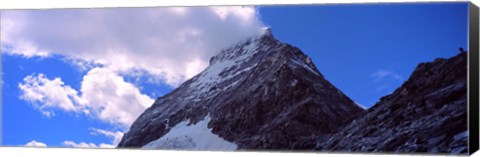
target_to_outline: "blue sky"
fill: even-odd
[[[326,78],[353,100],[367,107],[374,105],[380,98],[399,87],[409,76],[418,63],[422,62],[431,61],[438,57],[451,57],[459,53],[458,47],[467,48],[467,3],[439,3],[435,4],[427,3],[415,3],[411,4],[388,4],[378,5],[372,4],[352,5],[342,5],[274,7],[260,7],[261,18],[266,24],[272,26],[275,37],[282,41],[298,47],[305,53],[311,57],[319,70]]]
[[[2,33],[7,32],[2,38],[2,74],[3,80],[2,99],[2,145],[19,145],[42,143],[49,146],[98,147],[115,144],[119,139],[119,133],[126,131],[131,123],[155,98],[167,93],[184,80],[199,72],[207,65],[209,57],[224,46],[253,33],[260,27],[265,25],[271,27],[276,38],[299,48],[310,57],[321,72],[328,80],[355,101],[367,107],[372,106],[381,96],[385,96],[401,85],[408,77],[418,63],[432,60],[438,57],[450,57],[456,55],[459,47],[467,47],[467,3],[418,3],[414,4],[381,4],[301,6],[266,6],[256,7],[257,15],[249,8],[226,11],[221,9],[213,11],[207,9],[173,10],[160,19],[145,18],[151,16],[134,16],[116,19],[106,18],[91,18],[88,12],[67,12],[67,16],[59,16],[59,12],[28,12],[26,17],[21,14],[2,14]],[[116,13],[106,11],[95,14],[99,17],[115,17]],[[15,24],[29,24],[21,27],[8,27]],[[121,119],[116,114],[123,114],[130,118]],[[64,20],[72,20],[73,26]],[[25,94],[28,89],[33,93]],[[128,15],[133,14],[127,8]],[[200,15],[204,20],[198,21]],[[137,10],[134,14],[141,15]],[[225,32],[217,33],[220,29]]]

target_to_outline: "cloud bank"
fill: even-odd
[[[145,94],[140,93],[139,89],[132,84],[127,82],[122,78],[109,69],[103,68],[93,68],[82,79],[80,92],[67,85],[58,77],[50,79],[44,74],[35,74],[27,76],[23,80],[18,86],[21,92],[20,99],[31,102],[35,108],[42,112],[45,116],[50,117],[54,115],[54,111],[57,110],[68,112],[72,112],[76,114],[84,114],[109,123],[118,125],[124,128],[128,128],[139,115],[148,107],[153,104],[154,100]]]
[[[1,48],[7,53],[26,57],[39,56],[62,55],[79,64],[100,64],[117,73],[127,74],[137,70],[145,71],[155,79],[173,86],[177,85],[197,74],[207,66],[209,58],[218,53],[223,49],[248,37],[259,35],[263,26],[254,7],[234,7],[189,7],[125,8],[103,9],[12,10],[2,11],[1,18]]]
[[[63,83],[60,78],[49,79],[43,74],[27,76],[19,86],[23,93],[20,98],[30,102],[45,115],[50,117],[54,115],[53,109],[59,109],[70,112],[92,114],[103,120],[128,126],[147,107],[154,101],[142,93],[133,85],[124,81],[121,75],[148,75],[156,82],[162,82],[172,86],[176,86],[198,73],[207,66],[209,58],[223,49],[248,37],[257,35],[261,32],[263,25],[258,18],[254,7],[192,7],[186,8],[176,7],[174,8],[136,8],[90,9],[26,10],[14,10],[2,11],[1,18],[1,49],[7,54],[27,57],[60,55],[66,57],[73,64],[79,65],[80,69],[89,70],[81,83],[81,87],[78,91]]]

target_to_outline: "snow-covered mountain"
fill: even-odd
[[[365,111],[325,79],[315,66],[309,57],[295,47],[279,41],[274,38],[270,29],[266,29],[261,36],[251,38],[227,49],[210,59],[210,64],[204,71],[181,85],[172,92],[161,97],[137,119],[119,143],[118,147],[136,147],[165,149],[214,150],[261,149],[301,149],[313,148],[314,145],[305,145],[306,141],[323,139],[345,124],[347,120],[360,114]]]

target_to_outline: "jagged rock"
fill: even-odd
[[[407,153],[414,152],[437,153],[467,153],[467,139],[468,135],[467,126],[467,105],[466,101],[467,83],[467,59],[465,51],[449,59],[437,59],[430,63],[422,63],[418,65],[408,80],[399,88],[389,95],[381,98],[374,106],[357,118],[339,130],[326,141],[317,141],[316,150],[341,151],[348,151],[363,152],[367,151],[380,152],[390,152]]]
[[[312,149],[311,141],[324,139],[345,124],[347,120],[362,113],[364,110],[358,106],[349,98],[325,79],[323,75],[319,72],[309,57],[296,47],[280,42],[274,38],[269,27],[262,36],[252,38],[244,42],[225,50],[210,59],[210,64],[204,71],[181,85],[169,94],[161,97],[137,119],[119,143],[118,147],[141,147],[146,145],[157,148],[166,148],[155,145],[155,143],[180,149],[179,144],[188,143],[187,149],[213,141],[198,141],[188,142],[175,140],[175,144],[169,144],[167,139],[162,141],[162,137],[170,132],[170,128],[179,128],[179,123],[188,121],[192,127],[199,122],[205,123],[204,118],[208,117],[208,125],[206,129],[211,129],[212,133],[227,141],[236,145],[236,149],[278,149],[282,150],[291,149]],[[233,148],[219,146],[215,148],[207,147],[220,150]],[[182,132],[186,130],[190,126],[183,126]],[[220,143],[225,141],[215,139]]]

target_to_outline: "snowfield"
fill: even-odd
[[[196,124],[187,125],[191,122],[188,120],[181,122],[175,126],[166,134],[160,138],[151,142],[147,144],[142,147],[144,149],[167,149],[190,150],[237,150],[237,145],[233,143],[227,141],[211,132],[211,128],[208,128],[208,124],[212,118],[208,115],[201,121]]]

